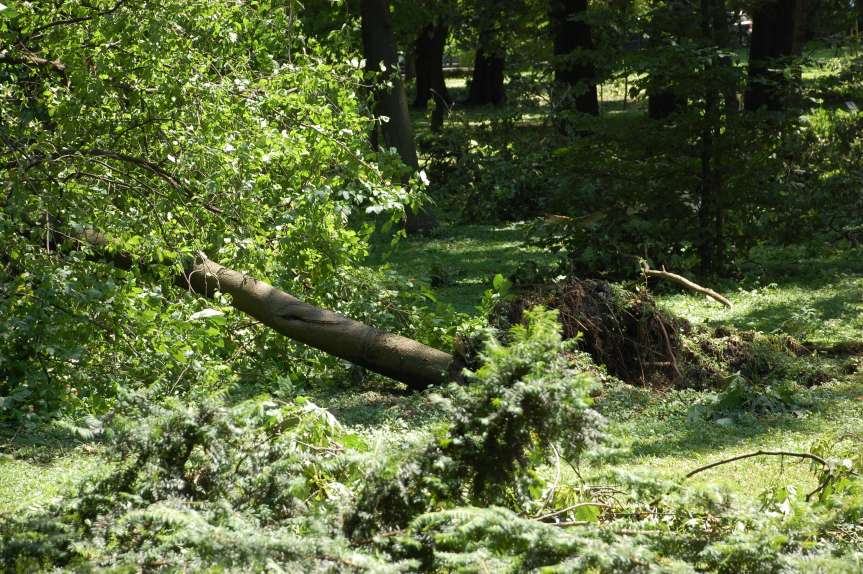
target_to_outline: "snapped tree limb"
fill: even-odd
[[[176,279],[176,284],[211,299],[218,292],[230,295],[234,307],[287,337],[401,382],[415,390],[421,390],[429,386],[460,378],[462,364],[449,354],[403,336],[382,331],[334,312],[314,306],[249,275],[227,268],[200,253]],[[94,230],[79,234],[79,240],[97,248],[101,257],[118,267],[127,269],[140,264],[127,254],[107,249],[110,241],[102,234]]]
[[[201,254],[187,272],[188,283],[196,293],[211,297],[218,291],[231,295],[233,307],[260,321],[285,336],[404,383],[412,389],[422,389],[434,384],[443,383],[459,373],[450,370],[456,368],[452,355],[399,335],[385,332],[333,312],[306,303],[266,283],[211,261]]]
[[[689,289],[703,294],[713,299],[727,307],[732,307],[732,303],[725,297],[713,290],[697,284],[679,275],[663,270],[662,271],[649,268],[646,263],[642,263],[642,269],[646,277],[653,277],[666,279],[678,284]]]

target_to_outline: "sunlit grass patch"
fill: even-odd
[[[433,237],[410,238],[403,240],[388,254],[388,246],[380,245],[373,254],[372,263],[387,263],[406,277],[427,281],[432,284],[440,301],[452,305],[459,311],[472,312],[481,301],[484,291],[490,288],[493,277],[497,274],[510,275],[521,264],[530,260],[540,264],[549,263],[553,258],[551,254],[525,243],[526,224],[515,223],[506,225],[495,226],[479,225],[445,226],[438,230]]]
[[[6,440],[0,439],[0,515],[29,513],[43,509],[56,498],[73,494],[85,479],[103,474],[108,469],[100,446],[89,443],[82,443],[66,438],[40,436],[31,437],[10,437]]]

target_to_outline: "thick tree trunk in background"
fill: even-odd
[[[362,0],[361,7],[363,47],[366,60],[366,69],[372,72],[381,72],[381,63],[386,68],[383,74],[393,87],[387,88],[381,81],[381,86],[375,89],[376,105],[376,112],[389,118],[388,122],[382,124],[383,141],[388,146],[396,148],[403,162],[414,169],[418,169],[418,159],[403,85],[398,69],[398,60],[394,38],[389,19],[387,0]]]
[[[598,115],[599,107],[597,94],[595,65],[584,58],[580,52],[588,52],[594,49],[590,24],[584,20],[588,6],[588,0],[550,0],[549,11],[551,26],[554,39],[555,73],[555,82],[565,91],[564,100],[566,107],[566,100],[573,100],[575,109],[580,112]]]
[[[429,100],[433,98],[436,102],[440,97],[445,104],[450,104],[451,100],[444,80],[443,69],[443,59],[445,46],[448,34],[448,26],[440,23],[433,23],[426,26],[420,33],[416,41],[414,53],[415,57],[416,95],[413,103],[414,107],[425,109]]]
[[[488,104],[501,105],[505,100],[504,77],[505,56],[499,50],[492,48],[492,38],[490,32],[483,32],[481,36],[475,57],[467,105],[484,105]]]
[[[660,120],[666,118],[675,112],[685,109],[687,104],[687,98],[676,94],[668,90],[660,90],[658,91],[650,91],[648,94],[648,116],[652,119]]]
[[[392,83],[389,87],[382,81],[375,90],[376,106],[376,115],[388,116],[389,121],[380,126],[384,144],[388,147],[395,147],[403,162],[414,170],[418,170],[419,166],[411,122],[403,83],[399,72],[395,41],[391,27],[387,0],[362,0],[360,4],[361,12],[363,45],[366,62],[366,69],[373,72],[381,72],[381,62],[385,67],[385,78]],[[408,213],[406,227],[409,232],[423,231],[434,227],[436,223],[434,216],[426,210],[419,213]],[[378,142],[376,132],[372,137],[373,144]]]
[[[781,110],[785,108],[793,88],[782,70],[790,64],[794,56],[800,53],[805,36],[806,0],[773,0],[761,4],[754,10],[752,19],[753,25],[750,42],[748,87],[745,96],[745,108],[750,111],[765,107],[769,110]]]

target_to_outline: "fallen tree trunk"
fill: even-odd
[[[334,312],[314,306],[268,284],[245,274],[225,267],[207,258],[202,252],[176,279],[177,285],[211,299],[217,292],[230,294],[233,307],[267,325],[282,335],[403,383],[413,390],[421,390],[433,385],[461,379],[461,363],[449,354],[403,336],[382,331]],[[100,259],[106,260],[117,267],[127,269],[143,265],[128,254],[110,249],[110,240],[98,232],[90,230],[77,234],[76,240],[96,248]]]
[[[401,382],[413,389],[423,389],[431,385],[443,383],[456,376],[454,360],[451,355],[400,335],[384,332],[331,311],[308,304],[266,283],[225,267],[201,255],[187,272],[188,284],[194,292],[211,297],[218,291],[231,295],[233,307],[259,320],[283,335]]]

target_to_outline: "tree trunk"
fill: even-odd
[[[793,88],[782,70],[790,64],[793,57],[801,52],[805,26],[805,0],[774,0],[761,4],[754,10],[752,32],[750,41],[748,85],[745,97],[745,108],[750,111],[765,107],[769,110],[777,111],[785,108]]]
[[[285,336],[403,383],[412,389],[421,390],[431,385],[444,383],[457,373],[449,372],[454,363],[451,355],[402,336],[381,331],[333,312],[313,306],[265,283],[204,258],[198,258],[187,272],[188,283],[195,292],[212,298],[216,290],[231,295],[233,306]]]
[[[488,104],[499,105],[505,101],[504,74],[505,58],[501,50],[491,48],[492,42],[491,32],[483,32],[476,52],[468,99],[466,103],[470,105],[484,105]]]
[[[702,122],[700,159],[701,163],[701,194],[698,214],[700,230],[699,256],[702,273],[722,272],[725,256],[723,229],[722,190],[723,186],[722,154],[718,150],[722,136],[722,115],[719,104],[720,93],[724,92],[726,114],[736,112],[730,98],[736,103],[736,93],[732,85],[730,95],[726,80],[727,70],[722,69],[731,63],[715,55],[705,66],[704,112]],[[704,42],[725,49],[728,43],[728,23],[724,0],[701,0],[701,25]]]
[[[588,0],[550,0],[549,11],[552,32],[554,37],[555,81],[563,92],[563,104],[566,108],[569,101],[574,102],[575,109],[580,112],[599,115],[599,104],[597,96],[595,65],[591,62],[585,61],[584,52],[590,52],[594,49],[590,25],[584,18],[587,12]]]
[[[382,76],[390,82],[381,81],[375,90],[376,107],[375,112],[377,116],[386,116],[390,119],[380,126],[384,144],[388,147],[395,147],[403,162],[415,171],[419,169],[419,166],[412,127],[403,83],[399,72],[395,41],[390,23],[388,3],[386,0],[361,0],[361,11],[363,47],[366,60],[366,70],[380,74],[382,64],[385,69]],[[436,219],[430,211],[422,210],[416,213],[408,212],[406,222],[407,232],[420,232],[436,227]],[[376,129],[372,136],[373,146],[379,141]]]
[[[647,88],[647,112],[650,119],[663,120],[675,113],[683,111],[688,107],[689,94],[679,85],[672,80],[679,75],[681,70],[687,70],[692,67],[692,63],[683,59],[676,51],[667,60],[661,55],[668,50],[669,45],[687,41],[683,23],[691,17],[689,6],[681,0],[670,0],[662,6],[658,6],[655,14],[651,20],[651,27],[647,46],[660,55],[659,66],[654,67],[651,71]]]
[[[418,37],[415,46],[415,52],[416,94],[413,106],[417,108],[425,109],[430,98],[437,102],[440,98],[447,106],[451,101],[445,82],[443,72],[443,62],[444,50],[448,33],[448,26],[440,23],[432,23],[423,28]]]
[[[416,391],[432,385],[460,379],[461,363],[449,354],[400,335],[385,332],[335,313],[304,302],[264,282],[225,267],[200,254],[174,281],[178,286],[209,298],[214,297],[216,291],[230,295],[232,306],[289,338],[401,382]],[[87,231],[76,236],[97,249],[96,257],[124,269],[148,266],[120,250],[108,249],[111,241],[99,232]]]
[[[361,5],[362,33],[364,53],[366,60],[366,71],[380,73],[383,67],[382,79],[389,80],[391,87],[387,86],[385,81],[381,81],[375,89],[376,113],[388,117],[389,121],[382,124],[381,129],[385,145],[396,148],[403,162],[415,170],[419,168],[414,138],[403,85],[398,69],[398,61],[395,43],[389,17],[387,0],[362,0]]]
[[[675,112],[680,111],[686,108],[687,102],[686,97],[676,94],[669,90],[651,90],[648,95],[648,116],[652,119],[658,120],[666,118]]]

